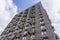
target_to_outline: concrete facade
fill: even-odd
[[[51,22],[44,8],[42,7],[41,2],[40,2],[36,4],[29,8],[28,8],[22,12],[21,12],[18,14],[16,14],[8,25],[3,32],[0,37],[0,40],[57,40],[54,32],[54,28],[51,24]]]

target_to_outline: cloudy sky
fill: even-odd
[[[0,33],[1,33],[10,21],[13,17],[14,15],[20,12],[33,5],[40,1],[41,1],[42,4],[44,8],[44,10],[45,8],[51,20],[52,24],[55,28],[55,32],[60,36],[60,0],[23,0],[25,1],[21,0],[0,0]]]

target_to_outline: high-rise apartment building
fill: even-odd
[[[54,32],[54,28],[51,24],[51,22],[44,8],[42,7],[41,2],[40,2],[36,4],[29,8],[28,8],[22,12],[21,12],[18,14],[16,14],[8,25],[3,32],[0,37],[0,40],[57,40],[56,35]]]

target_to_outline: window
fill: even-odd
[[[13,26],[16,26],[17,24],[18,23],[14,23]]]
[[[24,17],[23,19],[21,16],[20,20],[21,22],[25,22],[26,21]]]
[[[24,12],[20,12],[20,15],[24,14],[22,13]]]
[[[18,17],[21,17],[21,14],[19,14]]]
[[[35,7],[32,7],[31,13],[34,14],[35,12]]]
[[[13,21],[9,22],[12,23],[13,23]]]
[[[39,13],[40,17],[42,14],[43,13]]]
[[[19,33],[22,33],[22,29],[21,30],[20,28]]]
[[[45,26],[45,23],[42,23],[41,26]]]
[[[26,9],[25,12],[25,14],[27,14],[29,9]]]
[[[18,37],[16,40],[20,40]]]
[[[35,27],[35,25],[32,25],[32,27]]]
[[[25,31],[28,31],[29,27],[25,27]]]
[[[33,25],[34,25],[37,23],[35,22],[30,23]]]
[[[32,10],[35,10],[35,6],[32,6]]]
[[[20,37],[20,35],[16,35],[16,38],[19,39]]]
[[[41,29],[44,33],[46,30],[46,28],[41,28]]]
[[[35,39],[35,35],[31,35],[31,40]]]
[[[13,30],[8,31],[11,32],[13,32]]]
[[[44,26],[39,27],[42,29],[46,29],[46,27]]]
[[[50,40],[48,39],[42,39],[45,40]]]
[[[43,18],[43,16],[40,16],[40,18]]]
[[[40,17],[40,22],[43,22],[45,20],[41,18]]]
[[[39,12],[42,13],[40,9],[39,7]]]
[[[29,27],[29,23],[26,23],[26,27]]]
[[[33,15],[29,16],[32,18],[35,18],[35,16]]]
[[[45,32],[40,33],[43,35],[47,35],[47,34],[46,30]]]
[[[23,17],[27,17],[27,15],[25,14],[23,14]]]
[[[54,32],[55,30],[53,26],[52,25],[51,27]]]
[[[48,36],[46,31],[41,33],[43,38],[44,39],[48,39]]]
[[[17,16],[16,21],[19,21],[20,18],[18,17]]]
[[[18,25],[19,29],[23,29],[25,27],[22,25]]]
[[[30,35],[35,35],[35,29],[31,29],[28,33]]]
[[[23,36],[26,37],[28,32],[26,31],[24,31]]]
[[[23,37],[22,40],[26,40],[26,37]]]

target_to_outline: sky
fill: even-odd
[[[41,1],[42,4],[44,8],[47,12],[47,14],[48,14],[53,26],[54,26],[55,30],[55,34],[56,32],[59,36],[60,38],[60,7],[59,3],[60,5],[60,0],[24,0],[25,1],[21,0],[0,0],[0,35],[3,31],[5,27],[6,29],[6,27],[11,20],[14,16],[15,15],[20,12],[24,10],[37,3],[40,1]]]

